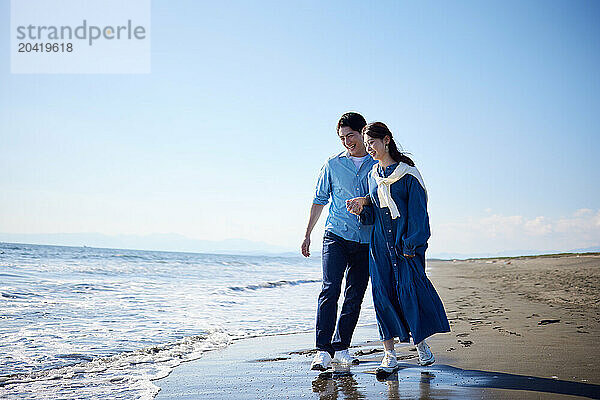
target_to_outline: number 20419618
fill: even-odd
[[[54,52],[54,53],[65,52],[73,52],[73,43],[36,43],[22,42],[18,44],[18,52],[20,53],[41,52],[45,52],[49,53]]]

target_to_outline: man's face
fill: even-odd
[[[366,154],[363,142],[363,135],[359,132],[353,130],[349,127],[341,127],[338,132],[338,135],[343,145],[348,151],[351,156],[363,156]]]

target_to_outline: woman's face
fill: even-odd
[[[378,160],[378,161],[383,160],[388,151],[386,151],[386,146],[389,142],[389,136],[385,136],[383,139],[373,138],[365,134],[364,136],[364,140],[366,151],[371,155],[373,159]]]

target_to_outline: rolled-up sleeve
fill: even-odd
[[[361,224],[366,225],[373,225],[375,217],[374,216],[375,211],[373,207],[373,205],[365,205],[359,217]]]
[[[313,200],[313,204],[324,205],[328,204],[331,193],[331,181],[330,172],[327,162],[321,169],[318,178],[316,186],[315,195]]]

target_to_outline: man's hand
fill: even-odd
[[[305,238],[301,246],[301,253],[306,257],[310,256],[309,246],[310,248],[310,236],[313,229],[325,205],[317,204],[312,204],[311,207],[308,225],[305,234]]]
[[[359,197],[347,200],[346,201],[346,205],[348,212],[349,212],[355,215],[360,215],[362,212],[363,208],[366,204],[366,199],[363,197]]]
[[[305,257],[309,257],[310,255],[309,246],[310,248],[310,236],[306,237],[302,243],[301,248],[301,252]]]

